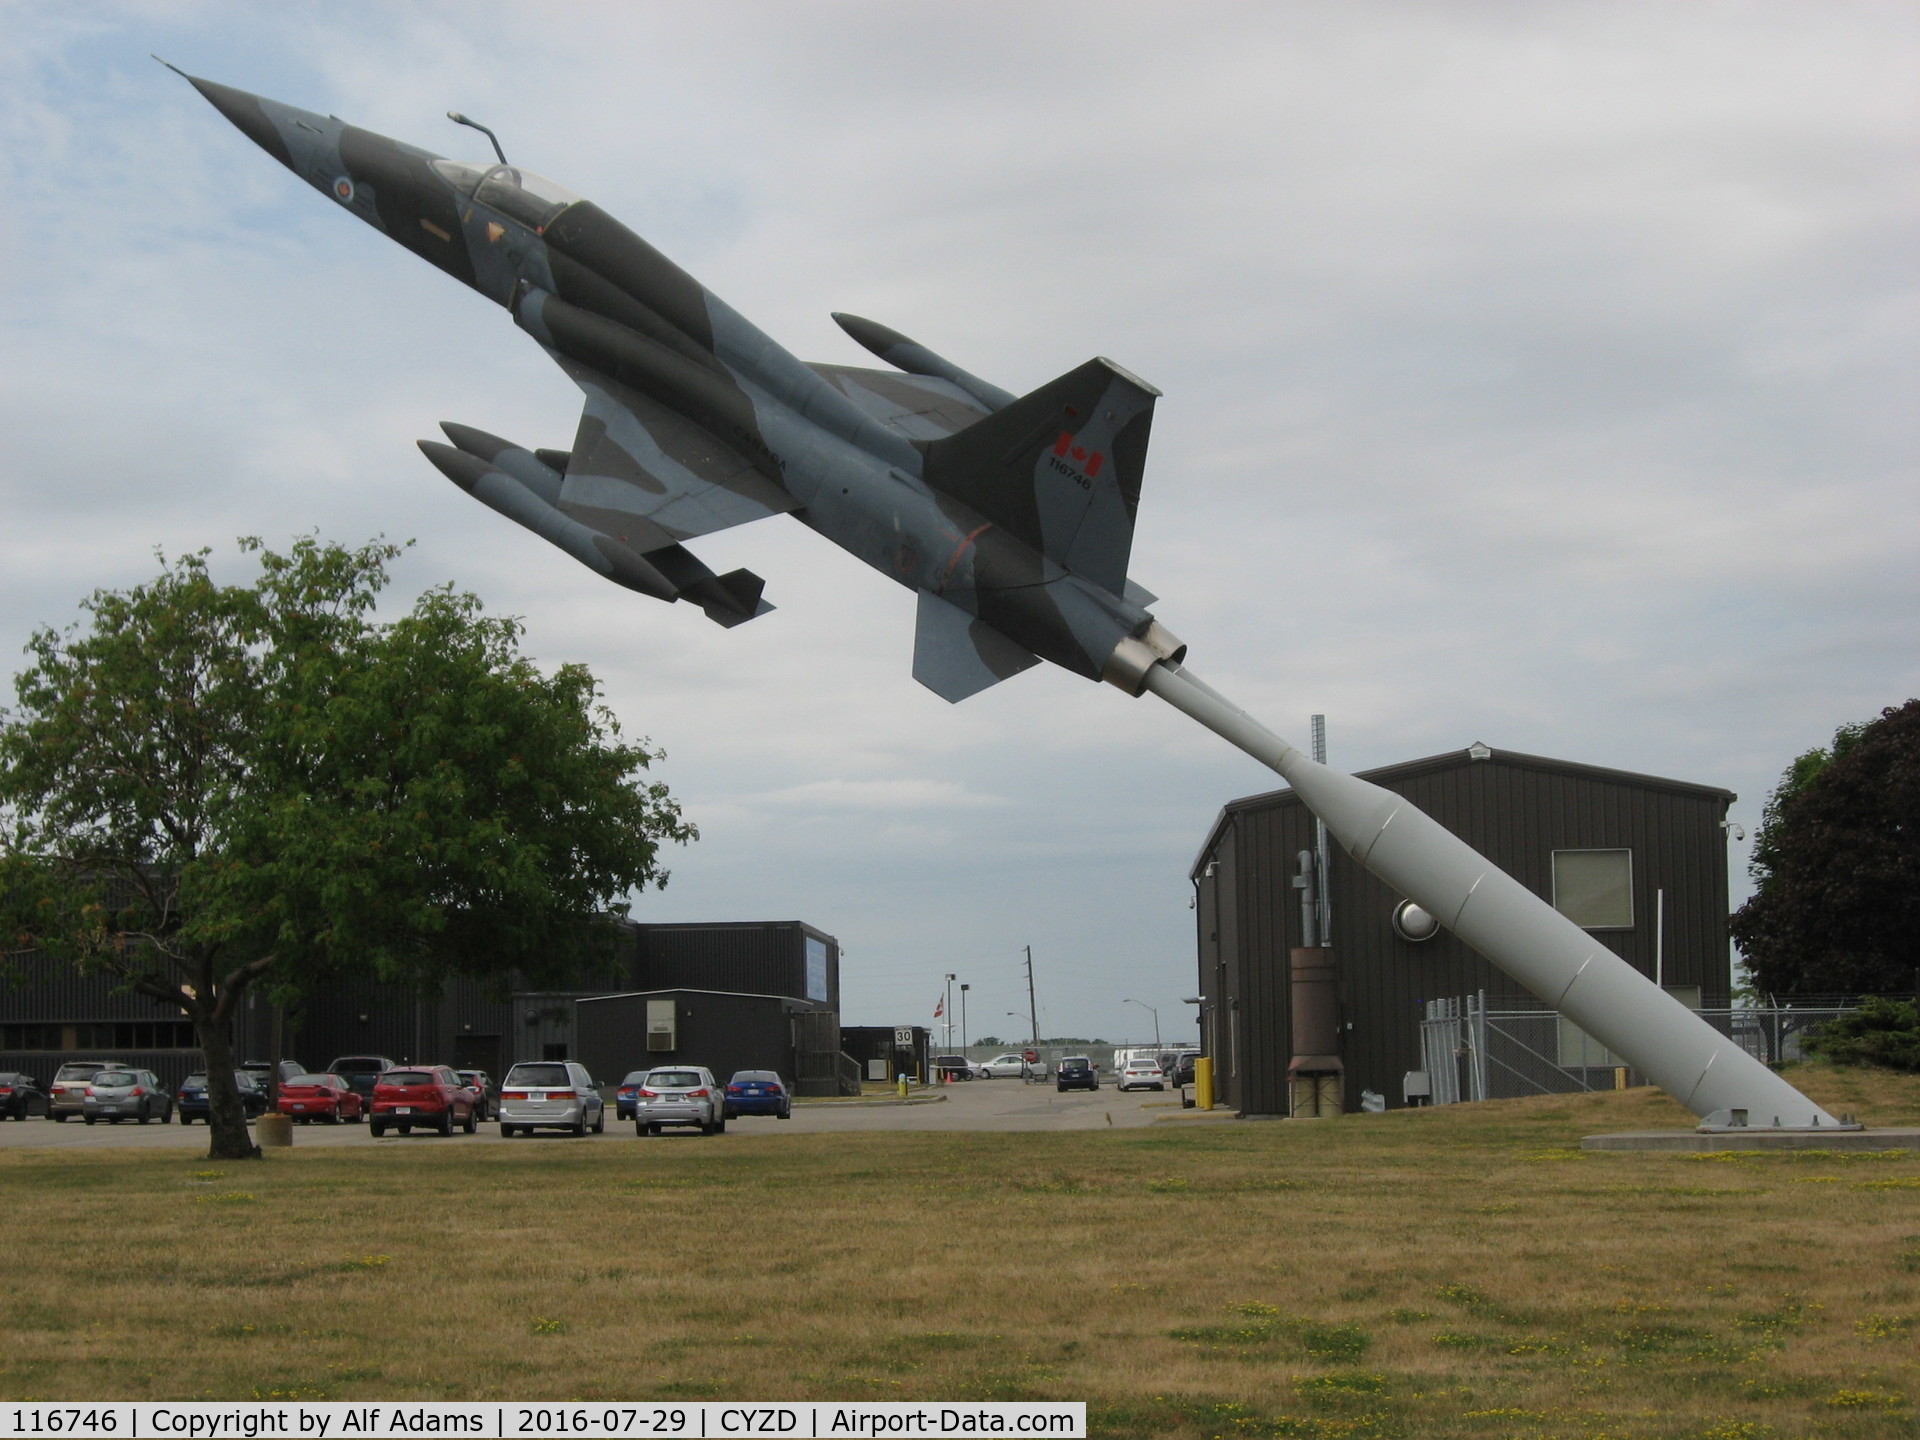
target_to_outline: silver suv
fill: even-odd
[[[565,1129],[576,1135],[604,1132],[604,1103],[585,1067],[575,1062],[524,1062],[511,1068],[499,1090],[498,1113],[502,1138],[540,1128]]]
[[[664,1125],[697,1126],[703,1134],[723,1133],[726,1126],[723,1087],[717,1083],[711,1072],[703,1067],[674,1065],[656,1068],[647,1073],[634,1100],[636,1136],[658,1135]]]
[[[70,1117],[84,1114],[86,1090],[93,1076],[102,1071],[118,1068],[105,1060],[64,1063],[57,1071],[49,1091],[49,1117],[61,1123]]]

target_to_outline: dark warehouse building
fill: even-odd
[[[1344,1110],[1358,1109],[1363,1090],[1400,1104],[1404,1076],[1421,1068],[1420,1022],[1426,1001],[1486,993],[1495,1008],[1542,1009],[1541,1003],[1443,929],[1422,936],[1424,913],[1403,911],[1404,899],[1331,844],[1326,876],[1331,954],[1293,953],[1304,944],[1300,854],[1316,850],[1314,818],[1290,789],[1232,800],[1222,811],[1193,865],[1203,1043],[1214,1062],[1220,1102],[1249,1115],[1288,1115],[1299,1098],[1290,1067],[1326,1074]],[[1725,819],[1734,795],[1722,789],[1474,745],[1465,749],[1362,772],[1362,778],[1407,798],[1647,975],[1694,1008],[1727,1006],[1731,982]],[[1295,1055],[1296,993],[1310,1030],[1323,1006],[1332,1055]]]
[[[446,1063],[499,1076],[521,1060],[581,1058],[576,1003],[590,997],[646,991],[692,990],[770,998],[804,1021],[782,1027],[783,1039],[759,1041],[738,1068],[767,1068],[793,1078],[802,1064],[838,1075],[839,947],[833,937],[800,921],[691,924],[627,924],[612,967],[563,989],[489,991],[474,981],[454,981],[433,997],[370,981],[329,990],[283,1018],[283,1053],[318,1068],[340,1055],[382,1055],[401,1062]],[[68,1059],[99,1059],[152,1070],[171,1086],[201,1063],[190,1022],[152,1001],[114,993],[109,981],[30,955],[7,957],[19,984],[0,992],[0,1069],[24,1071],[45,1082]],[[243,1059],[269,1058],[273,1049],[273,1008],[256,994],[245,1003],[236,1024],[236,1054]],[[608,1059],[629,1069],[648,1065],[644,1032],[635,1033],[628,1048],[608,1051]],[[664,1058],[719,1067],[719,1063],[682,1051]],[[619,1079],[595,1071],[595,1078],[610,1085]],[[832,1063],[817,1053],[831,1043]]]

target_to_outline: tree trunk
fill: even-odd
[[[227,1022],[196,1006],[193,1018],[207,1068],[210,1141],[208,1158],[216,1160],[260,1159],[261,1152],[251,1139],[239,1091],[234,1079],[235,1062]]]

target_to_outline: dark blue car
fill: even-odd
[[[650,1071],[638,1070],[627,1074],[616,1090],[616,1116],[623,1121],[637,1119],[636,1110],[637,1097]]]
[[[186,1077],[175,1094],[179,1124],[186,1125],[197,1119],[205,1124],[209,1119],[210,1108],[207,1092],[207,1075],[197,1072]],[[252,1121],[268,1109],[268,1094],[250,1073],[237,1069],[234,1074],[246,1118]]]
[[[724,1116],[729,1119],[742,1115],[773,1115],[782,1120],[791,1118],[791,1093],[776,1072],[761,1070],[746,1070],[735,1073],[725,1087]]]

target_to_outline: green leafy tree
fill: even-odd
[[[1806,1042],[1806,1050],[1840,1065],[1870,1065],[1910,1072],[1920,1072],[1920,1003],[1869,997],[1860,1007],[1817,1028]]]
[[[152,582],[85,600],[88,624],[34,634],[13,711],[0,712],[0,801],[8,830],[0,849],[0,948],[52,955],[183,1012],[192,1020],[209,1069],[212,1156],[255,1156],[233,1077],[232,1024],[250,990],[292,1002],[339,978],[367,976],[427,990],[453,976],[553,978],[610,959],[629,891],[666,882],[659,847],[697,837],[665,787],[644,775],[660,752],[623,740],[587,669],[573,664],[546,674],[519,653],[519,622],[484,614],[475,597],[436,587],[391,623],[373,612],[398,547],[379,542],[356,549],[302,538],[284,556],[242,540],[260,563],[253,585],[216,584],[203,551],[167,564]]]
[[[1756,838],[1752,868],[1757,893],[1732,917],[1731,928],[1757,991],[1780,996],[1911,993],[1920,961],[1920,700],[1912,700],[1866,724],[1843,726],[1830,749],[1813,750],[1795,760],[1768,801]]]

